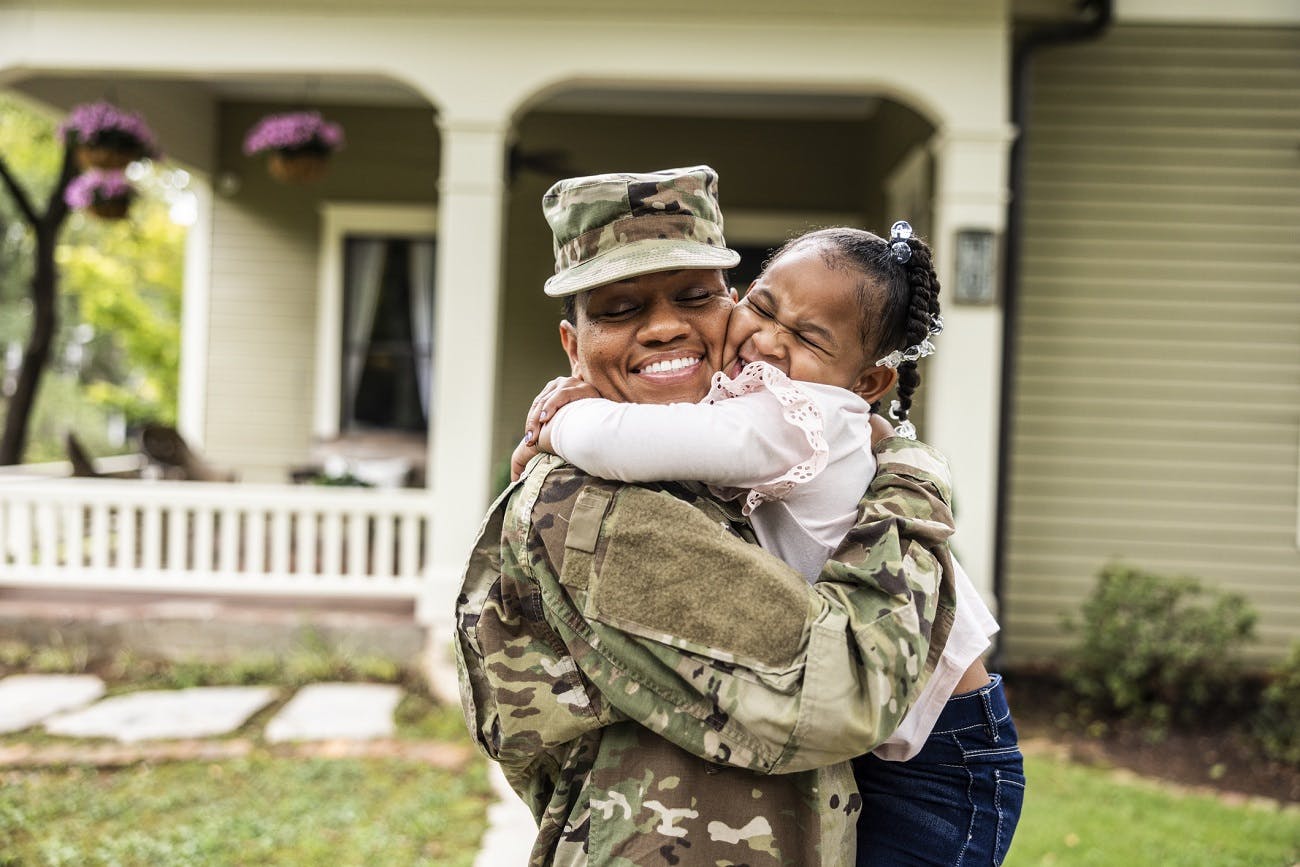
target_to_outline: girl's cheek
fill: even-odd
[[[751,324],[746,321],[750,318],[743,312],[743,308],[737,307],[732,312],[729,320],[724,343],[724,361],[729,361],[734,359],[738,353],[740,347],[754,330]]]
[[[719,369],[729,376],[734,376],[738,371],[734,369],[738,361],[741,348],[755,331],[754,322],[755,317],[742,306],[738,306],[732,311],[725,337]]]

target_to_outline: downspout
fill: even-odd
[[[1017,328],[1019,301],[1019,281],[1023,218],[1025,142],[1027,135],[1027,117],[1031,97],[1029,73],[1033,57],[1040,49],[1096,39],[1104,35],[1113,19],[1113,0],[1079,0],[1080,20],[1040,27],[1025,34],[1014,44],[1011,85],[1011,121],[1017,133],[1011,147],[1009,169],[1009,199],[1007,208],[1002,261],[1003,309],[1002,366],[1001,370],[993,577],[993,592],[999,620],[1005,621],[1005,581],[1009,526],[1008,507],[1010,496],[1010,455],[1014,429]],[[998,667],[1002,653],[1002,641],[998,638],[990,665]]]

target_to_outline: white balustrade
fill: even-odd
[[[8,479],[0,480],[0,586],[86,587],[131,590],[420,598],[427,590],[433,496],[427,491],[102,479]]]

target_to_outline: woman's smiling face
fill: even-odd
[[[577,323],[561,322],[561,339],[574,372],[610,400],[638,403],[698,402],[707,393],[713,373],[721,369],[723,346],[733,298],[720,270],[685,269],[648,274],[606,285],[583,294],[577,300]]]

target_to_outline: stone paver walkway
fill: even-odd
[[[391,737],[395,730],[393,714],[402,696],[400,687],[384,684],[322,683],[302,687],[267,725],[264,735],[269,742],[336,740],[365,740]]]
[[[281,693],[274,687],[199,687],[181,690],[147,690],[101,699],[105,685],[96,677],[73,675],[14,675],[0,680],[0,733],[13,732],[43,724],[48,733],[73,737],[98,737],[116,740],[119,744],[0,744],[0,767],[43,767],[78,763],[101,766],[119,766],[139,761],[231,759],[250,754],[254,745],[250,739],[201,740],[234,732]],[[302,687],[267,724],[263,736],[280,750],[306,756],[398,756],[452,768],[462,768],[473,753],[466,747],[437,743],[414,743],[394,740],[394,712],[403,694],[399,686],[359,683],[325,683]],[[474,865],[478,867],[525,864],[537,829],[531,814],[508,785],[495,763],[489,771],[496,800],[488,809],[489,826]],[[430,667],[434,691],[444,700],[456,701],[454,670],[447,659]]]
[[[537,825],[530,811],[508,784],[498,764],[492,763],[489,769],[489,779],[497,800],[488,807],[488,827],[480,843],[480,848],[473,867],[502,867],[506,865],[524,865],[528,863],[533,841],[537,835]]]
[[[101,679],[90,675],[14,675],[0,681],[0,733],[16,732],[28,728],[57,713],[81,707],[101,697],[106,689]]]
[[[45,721],[44,728],[52,734],[76,737],[105,737],[128,743],[145,740],[207,737],[228,734],[243,725],[251,716],[276,698],[277,690],[270,687],[195,687],[181,690],[148,690],[111,697],[83,709],[55,716]]]
[[[99,678],[88,675],[14,675],[0,680],[0,734],[16,732],[41,724],[51,734],[73,737],[103,737],[126,743],[154,740],[177,740],[221,736],[234,732],[281,694],[275,687],[198,687],[180,690],[144,690],[102,699],[106,687]],[[304,741],[372,741],[392,738],[395,734],[394,713],[403,693],[399,686],[372,683],[321,683],[302,687],[268,723],[264,734],[269,742]]]

